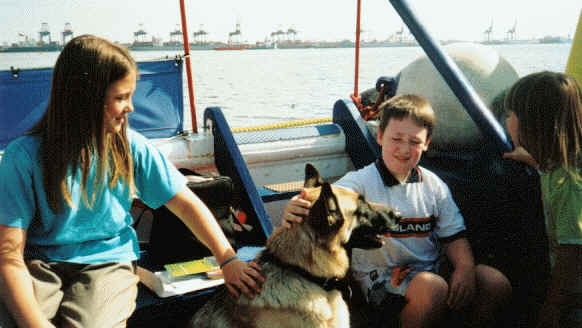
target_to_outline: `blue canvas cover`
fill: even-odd
[[[171,60],[138,62],[140,76],[134,96],[135,111],[129,117],[130,126],[150,138],[162,138],[174,136],[183,130],[183,105],[182,60]],[[32,127],[41,118],[45,111],[48,103],[52,76],[52,69],[27,69],[16,72],[8,71],[0,71],[0,149],[4,149],[8,143]]]

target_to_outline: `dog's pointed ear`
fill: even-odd
[[[319,171],[310,163],[307,163],[305,167],[305,176],[304,187],[315,187],[322,186],[323,184],[323,180],[320,175]]]
[[[320,198],[324,200],[325,201],[327,205],[327,209],[331,212],[339,211],[339,210],[335,196],[333,193],[331,186],[328,182],[323,182],[322,184],[322,188]]]
[[[321,187],[321,192],[318,199],[314,202],[309,214],[310,218],[309,223],[323,235],[327,235],[343,224],[343,217],[338,204],[336,196],[333,193],[331,185],[325,181]]]

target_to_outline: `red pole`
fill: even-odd
[[[187,71],[188,91],[190,105],[191,119],[192,129],[194,133],[197,133],[197,123],[195,107],[195,102],[193,86],[192,74],[191,65],[189,44],[187,27],[185,9],[184,0],[180,0],[181,19],[185,57]]]
[[[361,0],[357,0],[357,12],[356,29],[356,33],[355,56],[355,74],[354,91],[353,95],[358,98],[358,89],[359,67],[359,60],[360,38],[360,22],[361,4]]]

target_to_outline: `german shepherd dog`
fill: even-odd
[[[238,300],[224,288],[219,290],[194,316],[190,323],[192,327],[262,327],[266,328],[281,327],[349,327],[350,322],[348,306],[341,294],[347,285],[345,278],[349,268],[349,249],[354,247],[367,249],[378,248],[382,245],[379,236],[395,229],[400,219],[396,212],[388,208],[375,208],[360,195],[344,188],[333,186],[321,179],[318,171],[311,164],[307,164],[305,180],[306,193],[305,198],[313,203],[310,213],[301,224],[293,224],[292,229],[277,228],[267,240],[266,247],[254,260],[263,268],[261,272],[265,279],[261,293],[250,299],[243,294]]]

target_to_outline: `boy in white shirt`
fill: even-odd
[[[433,110],[426,99],[415,95],[400,95],[385,102],[379,107],[381,118],[376,139],[382,150],[381,158],[361,169],[347,174],[334,184],[355,191],[365,196],[367,200],[392,207],[403,216],[399,231],[386,234],[383,248],[371,250],[353,249],[351,269],[367,300],[377,313],[388,312],[382,309],[383,301],[395,293],[405,297],[405,305],[400,314],[401,327],[431,327],[440,322],[447,309],[462,310],[470,307],[472,315],[468,323],[473,326],[487,326],[495,319],[495,315],[510,298],[511,286],[508,280],[500,271],[485,265],[475,265],[469,244],[464,235],[466,229],[461,215],[446,184],[432,172],[417,165],[423,152],[428,149],[435,121]],[[292,222],[301,222],[301,216],[308,214],[310,203],[297,196],[287,203],[283,217],[283,226],[289,227]],[[448,281],[438,274],[440,259],[443,252],[453,266]]]

